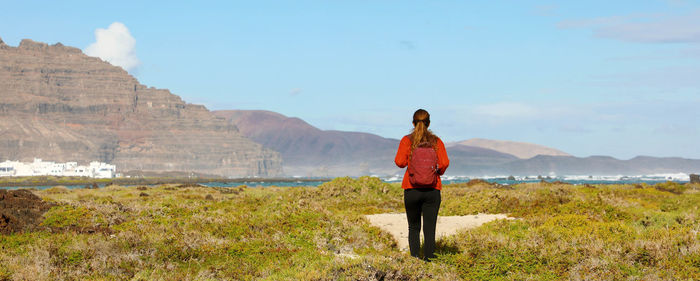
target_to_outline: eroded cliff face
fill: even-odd
[[[86,56],[78,49],[57,44],[49,45],[24,39],[17,48],[9,46],[0,41],[0,162],[7,159],[29,161],[34,157],[55,161],[101,161],[114,164],[121,170],[180,171],[192,171],[230,176],[273,176],[281,174],[281,159],[278,153],[268,149],[242,136],[234,125],[222,118],[218,118],[201,105],[188,104],[167,90],[146,87],[122,69],[96,58]]]

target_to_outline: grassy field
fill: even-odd
[[[495,221],[438,241],[438,259],[428,264],[400,252],[389,234],[369,224],[362,215],[403,211],[402,190],[398,185],[382,183],[379,179],[366,177],[358,179],[339,178],[315,188],[216,188],[169,185],[150,187],[117,187],[69,190],[59,187],[35,192],[39,197],[58,204],[45,214],[39,231],[0,235],[0,280],[123,280],[216,280],[220,279],[315,280],[694,280],[700,279],[700,186],[675,184],[579,186],[543,183],[505,187],[483,183],[450,185],[443,189],[440,215],[461,215],[481,213],[506,213],[519,219]]]

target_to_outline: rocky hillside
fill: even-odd
[[[231,176],[271,176],[281,174],[281,159],[278,153],[263,147],[241,135],[235,126],[223,119],[215,116],[203,106],[185,103],[177,96],[168,91],[143,85],[122,69],[96,58],[84,55],[79,49],[56,44],[49,45],[24,39],[17,48],[0,42],[0,149],[0,159],[29,161],[36,157],[54,161],[99,161],[116,164],[119,170],[176,171],[190,171]]]

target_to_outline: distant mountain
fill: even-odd
[[[239,132],[268,148],[280,152],[282,156],[284,173],[288,175],[309,176],[328,176],[377,174],[382,175],[402,174],[402,169],[398,169],[393,163],[399,140],[366,133],[321,130],[297,118],[290,118],[275,112],[250,110],[229,110],[227,111],[214,111],[214,114],[228,120],[239,129]],[[575,157],[558,150],[539,145],[519,142],[478,139],[447,144],[447,150],[451,164],[447,171],[449,175],[481,176],[488,175],[512,175],[519,176],[556,174],[561,175],[634,175],[683,172],[690,173],[700,171],[700,160],[677,158],[638,157],[628,160],[620,160],[607,156]],[[518,155],[505,152],[509,151]]]
[[[35,157],[58,162],[75,161],[80,162],[99,161],[115,164],[119,171],[137,170],[146,171],[184,171],[240,177],[245,176],[275,176],[281,173],[281,159],[279,154],[244,137],[228,122],[215,116],[203,106],[189,104],[167,90],[144,86],[121,68],[82,53],[80,49],[64,46],[59,43],[52,45],[25,39],[15,48],[0,42],[0,161],[9,160],[31,161]]]
[[[450,166],[448,169],[447,173],[453,175],[483,175],[492,174],[493,169],[514,161],[519,160],[516,156],[484,148],[456,144],[458,145],[451,145],[446,147],[450,161]]]
[[[464,145],[489,149],[516,156],[521,159],[528,159],[538,155],[561,156],[572,156],[564,152],[553,148],[551,148],[540,145],[523,142],[496,140],[492,140],[477,138],[467,140],[448,144],[448,146],[457,145]]]
[[[554,173],[558,175],[645,175],[663,173],[696,173],[700,172],[700,160],[671,157],[638,157],[628,160],[621,160],[607,156],[592,156],[583,158],[568,156],[551,156],[539,155],[529,159],[519,160],[508,163],[496,169],[504,173],[516,175],[546,175],[550,173]]]
[[[286,175],[309,176],[317,176],[366,175],[370,174],[389,175],[399,174],[403,171],[394,165],[394,159],[399,143],[399,139],[384,138],[370,133],[348,132],[318,129],[298,118],[290,118],[275,112],[256,110],[228,110],[226,111],[214,111],[215,115],[225,118],[234,124],[243,135],[261,144],[265,147],[280,152],[283,160],[283,170]],[[493,166],[510,162],[519,159],[514,156],[489,149],[460,145],[456,145],[448,148],[448,154],[456,170],[481,171]]]
[[[357,175],[366,174],[395,174],[399,169],[392,163],[398,146],[398,140],[385,138],[367,133],[334,131],[330,130],[324,131],[312,126],[298,118],[290,118],[275,112],[254,110],[227,110],[225,111],[214,111],[215,115],[225,118],[238,127],[240,133],[270,149],[280,152],[282,156],[284,173],[288,175],[313,176]]]

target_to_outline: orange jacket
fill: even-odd
[[[409,158],[412,142],[410,135],[407,135],[402,138],[395,158],[395,162],[398,167],[403,168],[407,166],[409,162]],[[438,171],[438,176],[436,188],[437,190],[441,190],[442,185],[440,175],[444,174],[446,169],[449,165],[449,161],[444,144],[438,137],[437,141],[437,145]],[[404,175],[402,183],[402,189],[410,189],[414,188],[409,181],[408,168]]]

